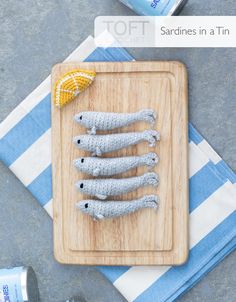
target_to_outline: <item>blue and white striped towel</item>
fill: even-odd
[[[147,302],[172,301],[181,295],[190,288],[236,247],[236,175],[215,152],[190,123],[189,125],[189,145],[190,163],[189,167],[190,201],[190,256],[187,263],[179,267],[162,266],[156,267],[99,267],[98,269],[105,274],[124,296],[130,301],[143,301]],[[50,76],[45,81],[28,96],[0,125],[0,158],[16,175],[31,192],[52,218],[51,156],[50,93]],[[109,34],[105,33],[96,39],[90,37],[70,55],[67,60],[90,61],[125,61],[133,59],[123,48],[113,48],[115,42]],[[97,39],[104,39],[107,43],[107,48],[100,48],[96,46]]]

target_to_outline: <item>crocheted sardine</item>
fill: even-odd
[[[142,132],[118,133],[119,134],[96,135],[84,135],[76,136],[73,140],[76,145],[81,149],[87,151],[92,152],[92,156],[100,156],[104,153],[106,153],[121,149],[127,147],[131,145],[135,145],[143,141],[147,141],[151,147],[155,146],[156,141],[160,140],[160,135],[158,131],[152,130],[146,130]]]
[[[141,166],[149,166],[147,167],[152,168],[155,166],[159,159],[156,153],[151,152],[141,156],[131,156],[112,158],[85,157],[81,158],[77,158],[74,162],[75,167],[79,169],[81,172],[89,174],[95,176],[110,176],[122,173]]]
[[[83,200],[77,203],[76,206],[79,210],[91,216],[96,220],[100,220],[108,218],[112,218],[121,216],[129,214],[141,209],[146,208],[151,208],[158,209],[159,198],[155,195],[148,195],[136,200],[130,201],[110,201],[88,200]]]
[[[86,128],[91,129],[87,132],[90,134],[96,134],[96,130],[111,130],[117,128],[123,127],[139,121],[144,121],[151,124],[154,124],[156,117],[156,113],[151,109],[145,109],[138,112],[132,113],[123,113],[101,112],[91,112],[93,111],[85,112],[81,112],[74,117],[75,121],[77,122]]]
[[[119,195],[133,191],[141,187],[150,185],[153,186],[157,186],[159,182],[159,179],[157,174],[153,172],[149,173],[146,173],[141,176],[127,178],[117,179],[110,178],[104,179],[97,179],[81,180],[76,183],[76,186],[80,192],[93,196],[95,196],[100,199],[105,199],[109,196]]]

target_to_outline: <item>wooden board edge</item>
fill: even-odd
[[[56,201],[60,195],[61,185],[61,172],[60,161],[56,160],[57,158],[61,158],[61,149],[56,147],[59,143],[60,137],[59,133],[60,133],[58,126],[60,127],[60,118],[58,116],[59,125],[54,123],[52,123],[51,133],[52,151],[51,155],[52,159],[52,181],[53,203],[53,247],[54,257],[58,262],[62,264],[66,264],[65,252],[62,240],[60,240],[60,232],[63,232],[63,227],[58,216],[58,208],[60,203]],[[54,81],[54,75],[58,68],[60,68],[60,63],[52,66],[51,79],[51,120],[55,113],[60,116],[60,109],[55,106],[53,101],[54,95],[53,83]],[[60,245],[60,253],[58,253],[58,245]],[[58,167],[60,172],[58,174]],[[58,166],[59,162],[59,168]],[[57,244],[57,249],[56,247]]]
[[[182,99],[185,103],[187,105],[183,106],[186,128],[185,126],[186,131],[184,136],[185,140],[185,148],[186,156],[188,160],[186,161],[185,174],[186,175],[185,180],[185,185],[184,183],[186,195],[185,198],[185,211],[186,209],[185,216],[185,228],[182,228],[186,231],[185,238],[186,238],[185,243],[182,247],[182,253],[181,258],[179,255],[178,258],[173,265],[179,266],[182,265],[187,262],[187,261],[189,257],[189,152],[188,131],[188,74],[187,67],[183,62],[179,61],[172,61],[171,64],[173,64],[179,71],[183,79],[183,84],[181,87],[181,91]]]

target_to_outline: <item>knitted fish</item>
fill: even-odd
[[[158,131],[152,130],[146,130],[142,132],[118,133],[119,134],[96,135],[81,135],[74,137],[73,142],[81,149],[87,151],[92,152],[92,156],[100,156],[104,153],[106,153],[121,149],[127,147],[131,145],[135,145],[143,141],[147,141],[151,147],[155,146],[156,141],[160,140],[160,135]]]
[[[148,195],[136,200],[130,201],[110,201],[88,200],[83,200],[77,203],[76,206],[80,211],[89,215],[95,219],[93,220],[100,220],[110,218],[118,217],[129,214],[141,209],[146,208],[151,208],[158,209],[159,198],[155,195]]]
[[[75,121],[83,126],[88,129],[90,129],[89,134],[96,134],[96,130],[110,130],[121,127],[126,126],[139,121],[144,121],[149,123],[154,124],[156,117],[156,113],[151,109],[145,109],[138,112],[132,113],[123,113],[101,112],[94,112],[90,111],[86,112],[81,112],[74,117]]]
[[[151,152],[141,156],[130,156],[114,158],[107,158],[89,157],[77,158],[74,162],[75,167],[79,169],[82,172],[95,176],[111,176],[117,174],[123,173],[129,170],[142,166],[147,166],[151,168],[155,166],[159,159],[157,155]]]
[[[100,199],[105,199],[109,196],[119,195],[133,191],[141,187],[150,185],[153,186],[157,186],[159,182],[159,179],[157,174],[153,172],[149,173],[146,173],[141,176],[127,178],[115,179],[111,178],[103,179],[95,179],[81,180],[76,183],[76,187],[81,193],[90,195],[95,196]]]

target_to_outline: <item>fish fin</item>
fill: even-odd
[[[96,135],[96,129],[97,128],[93,127],[91,129],[87,131],[88,133],[88,134],[92,135]]]
[[[154,141],[150,143],[149,144],[150,147],[155,147],[156,146],[156,142]]]
[[[102,153],[99,147],[96,147],[95,151],[90,154],[94,157],[103,155],[102,154]]]
[[[96,197],[102,200],[104,200],[108,197],[106,195],[100,194],[96,194]]]
[[[96,147],[96,154],[97,156],[101,156],[102,154],[102,153],[99,147]]]
[[[92,175],[96,177],[99,176],[100,172],[100,169],[99,168],[95,168],[97,169],[94,169],[92,174],[94,174]]]
[[[97,220],[103,220],[104,218],[105,217],[101,214],[96,214],[95,216]]]

